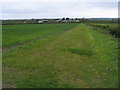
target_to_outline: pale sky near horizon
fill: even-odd
[[[88,0],[90,1],[86,0],[57,0],[59,1],[51,0],[18,0],[2,0],[2,3],[1,2],[0,4],[2,4],[2,10],[1,9],[0,13],[2,13],[2,16],[0,16],[1,19],[20,19],[43,18],[60,18],[64,17],[75,18],[83,18],[81,17],[90,18],[117,18],[118,16],[118,0]]]

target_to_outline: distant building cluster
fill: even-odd
[[[59,23],[68,23],[66,22],[73,23],[74,22],[79,23],[81,21],[79,20],[57,20],[54,22]]]
[[[33,19],[25,19],[11,20],[3,20],[2,23],[4,25],[8,25],[21,24],[38,24],[51,23],[77,23],[86,22],[87,19],[83,18],[63,18],[59,19],[61,18],[57,19],[37,19],[31,18]]]
[[[48,23],[50,21],[48,20],[39,20],[38,23]]]
[[[40,20],[32,19],[32,21],[28,20],[24,21],[24,24],[31,23],[36,23],[40,24],[47,23],[80,23],[80,20],[76,18],[75,19],[63,18],[61,19],[47,19],[49,20],[42,19]]]

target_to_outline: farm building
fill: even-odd
[[[66,20],[62,20],[61,22],[62,22],[66,23],[70,21]]]
[[[62,23],[69,23],[76,22],[77,23],[81,21],[77,20],[72,20],[68,19],[70,20],[57,20],[54,22],[59,23],[61,22]]]
[[[47,23],[49,21],[47,20],[43,20],[43,23]]]
[[[38,23],[43,23],[43,21],[38,21]]]
[[[57,20],[54,22],[61,22],[63,20]]]
[[[48,23],[50,21],[46,20],[42,20],[38,21],[38,23]]]
[[[81,22],[78,20],[74,20],[74,22]]]

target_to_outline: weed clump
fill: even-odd
[[[66,48],[66,50],[72,53],[75,53],[81,55],[92,56],[93,55],[93,51],[92,51],[89,49],[85,49],[73,48]]]

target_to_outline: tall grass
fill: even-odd
[[[118,23],[112,23],[114,24],[106,23],[102,24],[104,23],[96,23],[98,24],[94,23],[88,23],[89,25],[94,26],[100,28],[105,29],[111,34],[116,37],[120,37],[120,31],[118,25]]]

